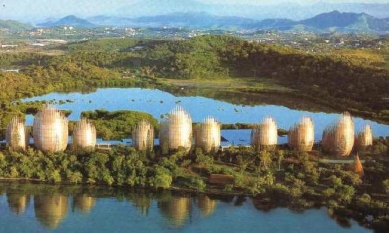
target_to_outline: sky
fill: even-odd
[[[97,13],[110,13],[114,9],[126,6],[135,2],[131,0],[122,0],[124,1],[116,0],[0,0],[0,5],[2,9],[0,14],[0,18],[4,19],[5,17],[9,17],[13,19],[24,19],[26,20],[40,18],[45,18],[73,14],[81,16],[89,16],[94,15]]]
[[[251,5],[272,4],[278,4],[284,2],[289,2],[301,4],[312,4],[320,2],[339,3],[353,3],[357,2],[368,3],[389,3],[389,0],[199,0],[199,1],[207,3],[226,4],[247,4]]]
[[[42,21],[48,18],[57,18],[72,14],[81,17],[87,17],[99,15],[114,15],[124,9],[128,9],[131,5],[141,1],[151,1],[157,3],[164,2],[168,6],[167,2],[171,2],[178,1],[182,3],[186,1],[194,1],[192,0],[113,0],[0,0],[0,19],[13,19],[25,22],[40,20]],[[259,5],[279,4],[286,1],[284,0],[196,0],[200,2],[210,4],[236,4]],[[377,3],[389,3],[389,0],[286,0],[289,2],[307,5],[319,2],[341,3],[350,2]]]

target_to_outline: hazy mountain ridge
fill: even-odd
[[[385,18],[389,17],[389,1],[387,4],[365,3],[327,3],[321,2],[308,5],[303,5],[295,3],[287,3],[268,5],[219,4],[209,4],[193,0],[167,0],[163,1],[157,0],[144,0],[121,8],[117,10],[119,17],[134,18],[144,16],[167,15],[177,12],[187,12],[188,10],[192,12],[205,12],[212,15],[223,16],[237,16],[245,18],[250,18],[258,20],[277,18],[285,18],[297,21],[313,17],[325,12],[337,11],[344,12],[365,13],[378,18]]]
[[[332,11],[334,12],[325,13],[321,14],[309,19],[300,21],[301,24],[321,30],[332,30],[335,28],[341,31],[348,31],[353,32],[364,31],[389,32],[389,23],[388,19],[379,19],[365,13],[342,13],[338,11]]]
[[[66,26],[81,27],[86,28],[97,27],[95,26],[97,25],[93,24],[87,20],[79,18],[73,15],[69,15],[57,21],[51,22],[47,22],[38,24],[37,26],[43,27],[47,27]]]
[[[205,12],[178,12],[166,15],[146,16],[134,18],[118,17],[111,17],[102,15],[83,19],[70,15],[56,21],[51,21],[44,23],[38,24],[39,27],[45,27],[68,26],[90,28],[101,26],[128,27],[182,27],[190,29],[206,29],[249,30],[301,30],[319,32],[337,31],[342,32],[360,32],[383,33],[389,33],[389,18],[380,19],[364,13],[342,13],[338,11],[327,12],[307,19],[298,21],[282,18],[259,20],[249,18],[234,16],[218,16],[209,14]]]
[[[389,1],[380,0],[381,3],[336,3],[332,0],[331,3],[326,2],[311,3],[304,1],[306,4],[293,3],[287,0],[283,3],[272,3],[272,1],[252,1],[252,4],[244,4],[234,0],[235,4],[228,4],[229,1],[218,1],[213,3],[202,0],[145,0],[105,1],[104,4],[95,4],[91,1],[83,0],[85,1],[76,1],[78,4],[59,4],[54,1],[47,1],[43,4],[23,4],[23,7],[18,7],[18,1],[8,1],[9,3],[0,16],[1,19],[12,19],[35,24],[41,22],[48,18],[56,18],[63,17],[67,15],[76,15],[81,18],[88,18],[97,15],[115,16],[122,18],[136,18],[146,16],[166,15],[178,12],[205,12],[212,15],[221,16],[235,16],[259,20],[281,18],[285,18],[297,21],[304,20],[325,12],[330,12],[336,10],[342,12],[366,13],[377,18],[389,18]],[[364,2],[374,2],[369,0],[364,0]],[[53,8],[49,8],[52,4]]]
[[[230,29],[261,29],[291,30],[296,26],[304,26],[305,30],[322,31],[326,31],[333,30],[349,32],[356,31],[360,32],[362,31],[369,32],[384,33],[389,32],[389,19],[379,19],[364,13],[342,13],[338,11],[333,11],[328,13],[324,13],[308,19],[299,21],[295,21],[287,19],[273,19],[257,20],[248,18],[233,16],[215,16],[204,12],[200,13],[193,12],[183,13],[175,13],[167,15],[151,16],[147,17],[131,18],[104,17],[100,16],[87,19],[97,25],[126,26],[134,26],[161,27],[165,26],[172,27],[181,27],[201,29],[209,28]],[[109,22],[111,24],[105,24]]]
[[[13,20],[0,20],[0,28],[2,28],[12,30],[27,30],[33,28],[31,25],[23,23]]]

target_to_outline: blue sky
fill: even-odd
[[[126,9],[130,9],[132,5],[143,1],[140,0],[0,0],[0,19],[14,19],[27,22],[30,21],[44,20],[48,18],[57,18],[72,14],[81,17],[88,17],[98,15],[115,15]],[[238,4],[261,5],[278,4],[286,0],[196,0],[199,2],[211,4]],[[302,4],[306,5],[319,2],[336,3],[354,2],[373,3],[389,3],[389,0],[309,0],[288,0],[287,2]],[[170,6],[165,2],[179,2],[184,4],[187,1],[194,1],[192,0],[146,0],[158,3],[166,3],[160,5]],[[147,11],[147,7],[143,7],[143,12]],[[159,5],[157,4],[151,3],[152,5]],[[153,7],[158,9],[158,6]]]

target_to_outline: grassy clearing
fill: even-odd
[[[61,47],[62,46],[55,45],[51,45],[44,47],[35,47],[26,45],[22,45],[14,49],[0,49],[0,53],[16,54],[19,53],[34,53],[52,56],[57,56],[64,55],[68,52]]]
[[[389,70],[389,51],[385,56],[384,54],[385,61],[384,66],[383,64],[382,68]]]
[[[353,64],[360,66],[365,65],[372,66],[376,66],[376,64],[381,64],[385,62],[385,58],[384,57],[381,53],[377,53],[377,51],[365,49],[366,50],[358,49],[340,49],[342,50],[338,50],[334,51],[336,55],[340,55],[343,59],[350,61]]]
[[[274,90],[279,91],[288,92],[292,91],[292,89],[284,87],[275,81],[270,79],[248,78],[235,78],[225,77],[227,78],[207,79],[187,79],[183,80],[173,79],[160,79],[165,84],[170,85],[174,85],[184,87],[198,88],[225,89],[244,89],[267,90]]]

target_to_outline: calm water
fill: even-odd
[[[92,93],[85,94],[79,93],[53,93],[41,96],[31,98],[23,99],[23,102],[39,100],[54,100],[58,103],[60,101],[72,100],[71,104],[67,102],[65,104],[57,105],[59,109],[69,110],[73,111],[69,118],[71,120],[78,120],[82,111],[101,109],[105,109],[110,111],[119,110],[131,110],[147,112],[154,116],[156,119],[160,119],[161,115],[168,113],[178,103],[189,112],[194,122],[199,122],[209,115],[216,117],[221,123],[257,123],[267,116],[272,116],[276,119],[279,128],[288,129],[292,125],[299,121],[302,116],[310,116],[314,120],[315,126],[315,134],[316,140],[320,140],[322,132],[327,125],[335,121],[339,116],[339,114],[315,113],[290,109],[282,106],[269,105],[249,106],[237,105],[208,98],[200,97],[177,97],[169,93],[158,90],[151,89],[131,88],[104,88]],[[359,118],[354,118],[356,132],[361,130],[364,124],[370,124],[373,130],[374,136],[389,136],[389,126],[370,121]],[[239,132],[239,134],[231,132],[225,132],[223,136],[232,138],[235,144],[239,144],[239,141],[249,141],[249,132]],[[31,125],[33,120],[33,116],[27,116],[27,124]]]
[[[253,201],[249,198],[226,197],[220,198],[214,196],[182,194],[169,192],[153,193],[140,190],[134,191],[115,188],[40,185],[36,184],[0,183],[0,232],[45,232],[49,231],[64,232],[271,232],[275,233],[280,232],[371,232],[351,220],[347,227],[343,227],[330,217],[325,208],[307,210],[301,213],[296,213],[284,208],[279,208],[268,211],[264,211],[257,209]]]

